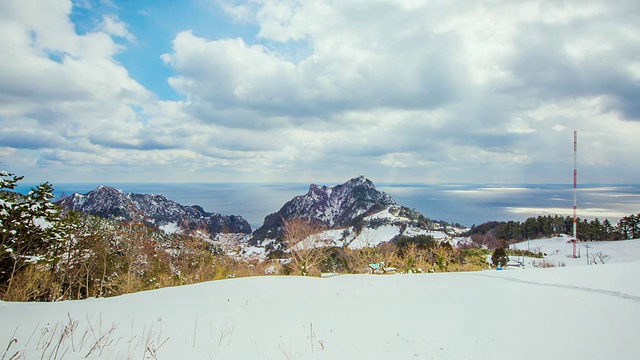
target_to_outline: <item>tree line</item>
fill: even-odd
[[[564,217],[559,215],[528,217],[524,222],[516,221],[494,221],[472,226],[466,235],[470,237],[475,242],[491,247],[501,241],[519,241],[554,236],[560,234],[572,234],[573,228],[573,218],[569,216]],[[577,227],[577,236],[580,241],[606,241],[634,239],[640,237],[640,214],[625,216],[615,225],[607,219],[602,221],[597,218],[590,220],[578,218]]]

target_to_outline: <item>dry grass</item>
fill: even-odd
[[[118,336],[116,324],[104,325],[101,316],[94,318],[90,316],[86,316],[86,322],[81,322],[72,318],[70,314],[67,314],[69,320],[52,325],[48,323],[44,326],[37,325],[28,339],[19,341],[14,333],[2,355],[1,360],[17,360],[26,359],[26,353],[31,358],[35,358],[51,360],[60,360],[68,356],[76,358],[139,358],[141,354],[143,359],[157,359],[159,350],[169,341],[169,337],[163,337],[161,322],[158,329],[154,326],[144,326],[141,333],[132,335],[131,338],[126,338],[122,335]],[[118,353],[122,347],[117,345],[125,341],[128,346],[127,354]]]
[[[547,259],[545,259],[538,261],[534,261],[533,264],[534,267],[545,268],[564,267],[567,265],[563,262],[560,262],[554,263]]]
[[[61,297],[62,293],[61,286],[55,280],[51,272],[39,265],[29,265],[20,270],[14,277],[11,288],[3,294],[2,298],[6,301],[54,301]]]

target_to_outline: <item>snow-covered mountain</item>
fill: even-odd
[[[279,248],[279,240],[285,221],[296,218],[303,218],[324,225],[326,229],[320,235],[326,245],[353,248],[372,247],[399,237],[431,236],[437,241],[456,241],[455,236],[464,230],[432,221],[416,211],[400,205],[389,195],[376,189],[372,181],[361,176],[352,179],[343,184],[329,187],[311,184],[307,194],[296,197],[289,201],[277,212],[266,216],[263,226],[254,231],[250,244],[265,247],[270,250]]]
[[[284,221],[295,218],[303,218],[323,224],[328,228],[342,227],[352,224],[356,219],[382,210],[393,205],[397,205],[390,195],[376,189],[372,181],[362,176],[352,179],[343,184],[329,187],[311,184],[308,192],[304,195],[297,196],[283,205],[279,211],[271,214],[266,217],[262,226],[254,232],[254,239],[258,242],[267,238],[275,238],[282,227]]]
[[[225,215],[207,212],[198,205],[184,206],[173,201],[160,194],[139,194],[131,193],[127,194],[120,190],[109,186],[100,186],[91,192],[84,194],[75,193],[56,202],[59,206],[93,215],[118,220],[143,220],[156,226],[167,229],[176,229],[183,226],[188,229],[205,228],[213,235],[220,233],[251,233],[251,228],[248,222],[240,216],[234,215]]]

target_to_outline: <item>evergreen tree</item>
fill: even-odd
[[[50,201],[53,197],[53,187],[48,182],[40,185],[33,189],[25,196],[8,191],[5,189],[13,189],[22,178],[3,171],[0,175],[0,219],[0,289],[4,288],[6,293],[11,289],[12,281],[19,270],[29,264],[54,264],[59,257],[61,248],[72,225],[65,221],[58,208]]]
[[[499,265],[502,267],[506,266],[506,265],[508,261],[508,258],[505,247],[499,247],[494,250],[494,251],[491,257],[491,260],[494,265]]]
[[[615,236],[616,231],[615,226],[607,219],[605,219],[602,224],[603,224],[603,228],[604,234],[603,240],[614,240],[616,235]]]

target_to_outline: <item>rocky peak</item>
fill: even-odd
[[[125,193],[121,190],[110,186],[103,185],[99,185],[94,191],[91,192],[94,194],[109,193],[113,194],[120,193],[118,194],[123,194]]]
[[[70,196],[56,202],[60,206],[73,210],[83,212],[97,216],[121,219],[128,219],[127,215],[131,207],[131,201],[123,191],[112,187],[102,185],[88,193],[84,194],[75,193]]]
[[[286,203],[278,212],[268,215],[265,219],[264,225],[253,233],[256,243],[266,238],[275,238],[283,226],[284,221],[295,218],[304,218],[321,223],[330,228],[347,226],[358,218],[381,210],[387,207],[397,204],[389,195],[376,189],[372,181],[362,176],[352,179],[343,184],[328,187],[311,184],[307,194],[296,197]]]

